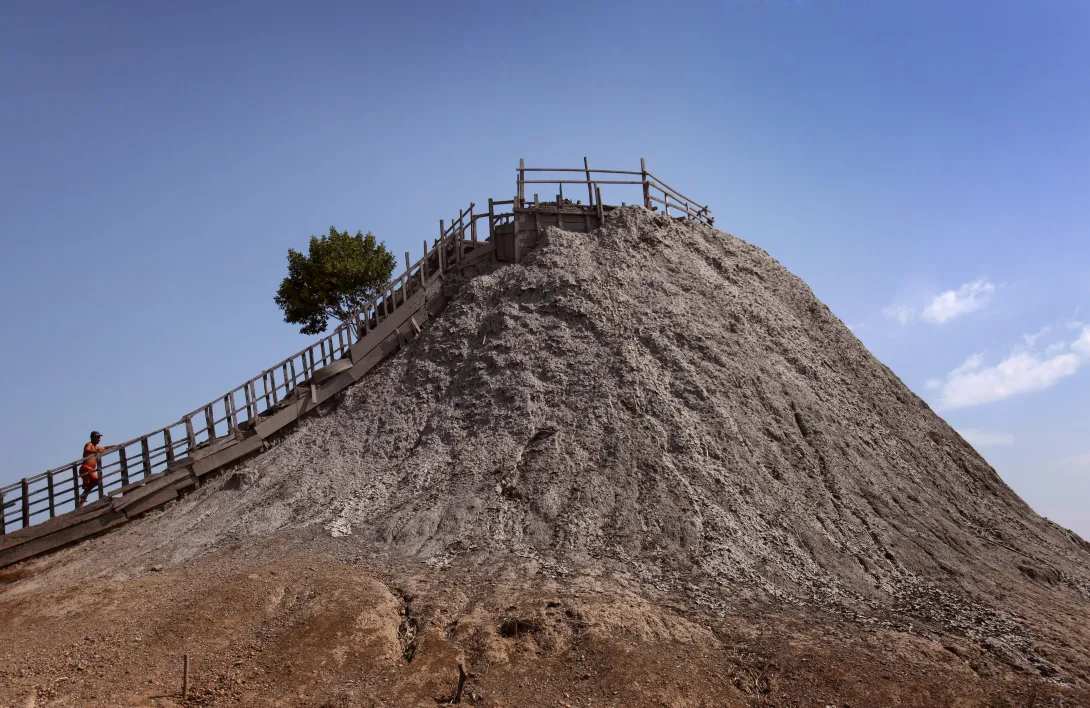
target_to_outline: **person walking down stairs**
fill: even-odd
[[[82,507],[91,491],[100,479],[98,455],[107,451],[107,448],[100,446],[101,433],[93,430],[90,435],[90,442],[86,443],[83,449],[83,460],[79,472],[82,482],[83,490],[76,503],[76,508]]]

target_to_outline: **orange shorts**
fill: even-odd
[[[86,489],[93,487],[99,480],[99,476],[96,469],[80,468],[80,475],[83,483],[83,487]]]

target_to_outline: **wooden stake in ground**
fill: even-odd
[[[189,655],[185,653],[183,660],[183,675],[182,696],[183,700],[186,700],[188,696],[189,680]]]
[[[450,698],[435,698],[437,704],[446,705],[460,704],[463,693],[465,683],[468,677],[467,673],[465,672],[463,664],[458,663],[459,679],[455,693]]]
[[[461,698],[464,686],[467,676],[462,663],[458,663],[459,677],[459,681],[452,703],[456,704],[460,703]]]

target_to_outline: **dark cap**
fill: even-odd
[[[102,437],[102,434],[98,431],[92,431],[90,435],[90,437]]]

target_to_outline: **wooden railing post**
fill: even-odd
[[[584,160],[584,165],[587,182],[588,194],[588,206],[594,206],[594,195],[591,184],[591,174],[589,168],[588,158],[585,155]]]
[[[225,421],[227,429],[227,434],[230,435],[237,426],[237,421],[234,415],[234,408],[232,404],[234,392],[232,391],[224,396],[222,400],[223,402],[225,413]]]
[[[600,187],[597,185],[595,185],[595,189],[597,206],[597,212],[599,220],[599,226],[602,226],[602,222],[604,221],[604,211],[601,199]]]
[[[211,403],[204,409],[208,440],[208,442],[214,442],[216,439],[215,420]]]
[[[21,492],[22,496],[21,501],[22,527],[25,528],[30,526],[30,515],[29,492],[29,484],[26,478],[23,478],[21,482]]]
[[[175,457],[172,438],[169,427],[163,430],[163,431],[166,454],[168,464],[175,462]]]
[[[524,180],[525,176],[524,171],[525,166],[524,159],[520,158],[519,164],[518,181],[518,192],[515,206],[520,207],[525,195],[524,188],[525,190]]]
[[[464,226],[461,222],[461,217],[459,222],[459,230],[457,238],[452,238],[452,240],[455,250],[454,256],[456,264],[460,264],[461,260],[462,249],[464,242]]]
[[[152,474],[152,464],[150,452],[150,448],[147,436],[141,438],[141,452],[144,476],[146,478]]]
[[[47,472],[47,482],[48,504],[49,518],[55,518],[55,494],[53,472]],[[0,508],[2,508],[2,502],[0,502]]]
[[[652,206],[650,194],[650,189],[646,167],[646,163],[645,159],[641,157],[641,178],[643,194],[644,207],[650,209]]]
[[[195,434],[191,416],[187,415],[184,419],[185,429],[186,429],[187,449],[187,456],[192,455],[196,445]]]
[[[488,213],[489,225],[489,239],[492,240],[495,236],[495,223],[494,200],[489,197],[489,209]]]
[[[519,222],[519,210],[521,210],[521,197],[516,197],[516,203],[513,209],[512,228],[511,251],[511,262],[517,263],[519,259],[518,244]]]
[[[126,487],[129,483],[129,472],[126,452],[124,446],[118,448],[122,485]]]
[[[0,535],[6,534],[6,505],[3,493],[0,493]]]
[[[79,471],[80,463],[74,463],[71,468],[73,488],[74,497],[73,499],[73,503],[78,502],[81,494],[81,481]]]
[[[97,483],[97,487],[99,494],[99,500],[105,497],[104,487],[104,479],[105,473],[101,454],[96,455],[97,467],[99,478]]]
[[[478,235],[475,215],[474,212],[475,203],[470,203],[470,211],[471,237],[472,243],[476,246],[478,242]]]

